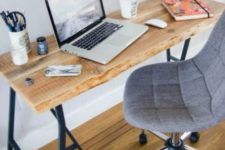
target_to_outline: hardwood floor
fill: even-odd
[[[120,104],[103,113],[97,117],[89,121],[83,125],[73,130],[72,133],[74,134],[84,150],[155,150],[161,147],[164,143],[159,139],[150,133],[147,133],[149,141],[146,145],[140,145],[138,142],[138,137],[141,130],[134,128],[126,123],[123,117],[122,105]],[[225,122],[218,124],[218,125],[201,132],[201,137],[199,142],[193,145],[189,143],[189,141],[186,142],[187,144],[200,150],[225,150]],[[57,149],[57,140],[56,140],[41,148],[41,150],[53,150]],[[70,145],[70,142],[66,143]]]

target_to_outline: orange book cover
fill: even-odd
[[[213,16],[213,12],[211,8],[209,7],[207,3],[206,3],[202,0],[162,0],[162,4],[169,12],[175,19],[176,20],[184,20],[195,19],[212,17]]]

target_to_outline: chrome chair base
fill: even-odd
[[[172,133],[170,137],[160,132],[150,131],[148,132],[150,132],[162,140],[165,141],[165,146],[161,148],[157,149],[160,150],[198,150],[194,148],[193,148],[190,146],[184,144],[184,141],[189,138],[192,134],[192,132],[187,132],[183,133],[180,137],[180,134],[178,133]],[[142,132],[143,135],[144,131],[144,129]]]
[[[187,145],[184,145],[184,149],[181,150],[183,150],[198,150]],[[157,150],[179,150],[181,149],[174,149],[172,148],[164,147]]]

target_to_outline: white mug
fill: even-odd
[[[129,19],[133,17],[137,16],[137,9],[139,2],[138,4],[138,0],[120,0],[120,5],[122,18],[123,17],[127,19]]]
[[[30,42],[27,30],[25,28],[23,31],[15,32],[9,32],[9,36],[11,43],[11,56],[14,64],[17,65],[22,65],[28,62],[28,54],[30,51]]]
[[[27,63],[28,61],[28,55],[26,49],[27,48],[21,48],[19,49],[12,49],[11,54],[12,60],[15,65],[23,65]]]

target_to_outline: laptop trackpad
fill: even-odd
[[[123,46],[128,44],[126,43],[128,43],[133,39],[129,36],[124,34],[117,34],[111,38],[108,43],[109,44],[110,44],[114,46]]]

